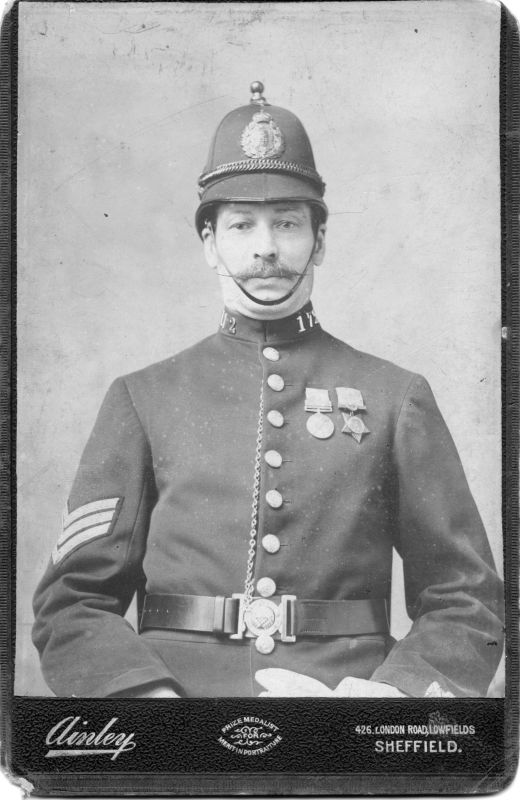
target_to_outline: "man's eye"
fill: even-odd
[[[297,225],[294,221],[288,220],[281,220],[277,225],[277,227],[281,228],[283,230],[291,230],[297,227]]]
[[[244,221],[239,221],[231,224],[229,227],[236,230],[241,231],[249,229],[251,227],[251,223]]]

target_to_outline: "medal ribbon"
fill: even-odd
[[[354,388],[344,387],[336,387],[336,391],[338,399],[338,409],[345,409],[352,412],[359,410],[366,410],[366,408],[360,391]]]
[[[330,399],[328,390],[324,389],[306,388],[305,411],[328,413],[332,412],[332,404]]]

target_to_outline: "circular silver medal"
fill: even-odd
[[[306,425],[308,431],[315,437],[319,439],[325,439],[330,438],[334,431],[334,423],[330,418],[319,412],[317,412],[308,419]]]

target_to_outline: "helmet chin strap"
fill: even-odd
[[[282,304],[292,297],[299,287],[307,273],[313,258],[317,241],[317,236],[315,235],[313,244],[311,254],[303,271],[295,283],[287,293],[280,298],[272,300],[263,300],[254,296],[245,289],[241,282],[232,276],[234,282],[241,291],[248,299],[257,304],[266,307],[270,307]]]
[[[248,299],[257,304],[263,306],[273,306],[281,304],[291,298],[298,288],[306,275],[312,259],[312,255],[304,270],[295,283],[287,293],[280,298],[269,300],[264,300],[256,297],[246,290],[242,284],[237,279],[233,278],[234,282],[241,291]]]

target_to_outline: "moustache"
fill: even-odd
[[[278,259],[274,260],[255,259],[249,266],[234,274],[234,278],[240,280],[277,278],[292,278],[301,276],[301,272],[297,271]]]

